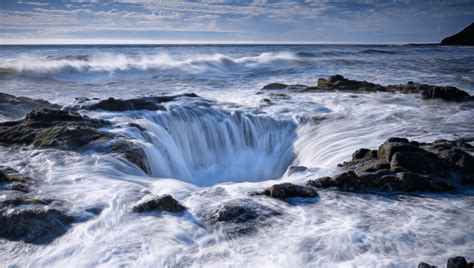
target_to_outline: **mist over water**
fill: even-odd
[[[115,127],[103,129],[123,136],[146,151],[151,172],[147,175],[135,165],[114,155],[91,149],[81,152],[0,147],[0,160],[6,165],[47,182],[39,188],[43,195],[67,201],[73,214],[85,221],[74,224],[66,234],[47,245],[34,245],[0,240],[0,257],[6,265],[62,267],[73,264],[77,266],[187,266],[224,267],[228,266],[311,267],[415,267],[421,261],[443,266],[447,258],[458,255],[474,260],[474,191],[470,188],[462,189],[460,193],[408,195],[346,193],[319,189],[320,198],[313,202],[296,201],[289,203],[250,194],[280,181],[304,184],[307,180],[337,174],[336,165],[351,158],[352,152],[362,147],[374,149],[387,138],[397,136],[428,142],[441,138],[451,139],[474,138],[474,115],[472,103],[449,103],[438,101],[422,101],[418,95],[381,93],[360,94],[351,92],[291,93],[283,91],[287,96],[257,94],[263,85],[273,82],[314,85],[319,77],[341,74],[349,78],[385,84],[415,82],[455,86],[474,94],[473,48],[448,47],[358,46],[322,45],[318,46],[64,46],[0,47],[0,92],[43,99],[63,105],[74,106],[76,97],[101,98],[124,98],[195,92],[200,98],[185,98],[165,104],[166,111],[132,111],[126,112],[80,111],[90,117],[110,120]],[[204,225],[198,215],[227,201],[248,199],[281,212],[280,216],[272,217],[251,236],[233,237]],[[157,213],[138,215],[130,212],[131,206],[149,194],[171,194],[189,209],[184,214]],[[288,172],[289,166],[306,166],[308,171],[294,173]],[[90,208],[104,209],[96,216],[86,211]]]

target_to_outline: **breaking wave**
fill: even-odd
[[[152,75],[164,72],[183,72],[189,74],[205,74],[226,75],[230,73],[240,74],[260,72],[265,73],[281,70],[301,63],[304,59],[292,52],[266,52],[258,55],[250,56],[233,57],[218,53],[208,55],[182,56],[165,53],[149,54],[134,54],[104,53],[88,55],[80,55],[56,57],[49,56],[41,57],[23,56],[13,59],[0,61],[0,76],[18,75],[30,78],[50,78],[60,80],[67,80],[82,79],[86,76],[112,76],[116,74],[122,75],[127,73]]]

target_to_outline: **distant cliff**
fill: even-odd
[[[443,45],[448,45],[469,46],[474,46],[474,23],[470,23],[472,24],[470,25],[458,33],[442,40],[441,43]]]

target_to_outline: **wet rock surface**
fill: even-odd
[[[282,183],[280,184],[276,184],[269,187],[262,192],[257,194],[271,197],[279,199],[283,199],[297,197],[307,197],[309,198],[314,197],[318,197],[318,194],[316,190],[310,187],[288,183]]]
[[[191,93],[187,93],[185,94],[166,96],[144,97],[140,98],[124,99],[126,100],[112,98],[106,99],[93,104],[87,105],[80,107],[90,110],[96,110],[113,111],[117,112],[133,110],[148,110],[153,111],[162,110],[166,110],[162,103],[173,101],[180,98],[186,97],[191,98],[198,97],[198,95]]]
[[[32,145],[39,148],[55,148],[69,150],[74,150],[86,145],[93,141],[107,137],[107,134],[98,130],[101,127],[107,126],[108,122],[101,120],[92,119],[75,112],[60,110],[45,109],[31,112],[23,119],[18,121],[5,122],[0,124],[0,143],[4,145],[10,145],[14,144],[23,145]]]
[[[474,262],[469,262],[464,258],[466,257],[458,256],[457,257],[453,257],[448,259],[446,267],[449,268],[474,268]],[[427,263],[426,263],[423,262],[418,265],[418,268],[430,268],[435,267],[437,266],[433,266]]]
[[[439,86],[415,83],[410,80],[407,84],[391,85],[386,86],[365,81],[351,80],[346,78],[341,75],[334,75],[327,78],[319,78],[316,86],[299,85],[289,85],[277,83],[268,84],[261,89],[264,90],[277,90],[286,89],[295,92],[307,92],[330,91],[347,91],[370,92],[385,92],[409,94],[420,94],[423,99],[441,99],[447,101],[452,101],[459,102],[473,100],[474,97],[469,95],[467,92],[452,86]]]
[[[14,169],[7,167],[0,167],[0,191],[1,195],[0,200],[0,232],[0,237],[9,240],[37,244],[46,244],[66,233],[68,229],[75,219],[67,213],[60,200],[45,199],[37,196],[30,188],[35,185],[34,180],[29,177],[20,174]],[[13,185],[16,183],[22,183],[23,187],[27,187],[28,191],[4,186],[9,184]]]
[[[62,108],[59,105],[53,104],[47,101],[39,99],[33,99],[26,97],[18,97],[8,94],[0,92],[0,119],[2,115],[7,118],[15,119],[20,118],[24,116],[28,113],[33,110],[44,109],[58,109]]]
[[[439,192],[452,191],[456,189],[456,178],[460,177],[462,185],[472,183],[474,163],[474,157],[465,150],[472,150],[472,146],[466,142],[460,141],[456,142],[443,140],[438,140],[432,143],[420,143],[402,138],[390,138],[380,145],[378,150],[360,149],[353,153],[352,160],[338,165],[338,166],[346,171],[332,177],[324,177],[308,181],[306,185],[321,188],[334,187],[341,190],[354,191],[376,190],[381,191],[424,192]]]
[[[170,212],[180,212],[186,210],[186,208],[170,195],[166,194],[161,196],[155,196],[146,200],[142,201],[137,204],[132,208],[133,212],[141,213],[146,212],[157,210],[165,211]]]
[[[272,217],[281,215],[281,213],[273,209],[258,203],[249,199],[237,199],[235,200],[227,201],[217,206],[201,212],[197,215],[206,223],[209,224],[211,228],[216,228],[222,230],[227,234],[233,236],[245,235],[253,233],[257,231],[259,226],[266,224],[268,219]]]
[[[111,146],[112,151],[120,154],[127,160],[136,165],[146,173],[150,175],[150,168],[147,157],[146,153],[142,148],[135,144],[129,141],[122,139],[120,139],[113,142]]]

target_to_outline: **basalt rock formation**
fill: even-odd
[[[459,177],[462,184],[472,184],[474,175],[474,157],[466,151],[472,150],[472,146],[468,142],[456,141],[438,140],[432,143],[420,143],[402,138],[389,138],[377,150],[359,149],[352,156],[352,160],[338,165],[344,172],[332,177],[324,177],[308,181],[307,185],[319,188],[326,188],[333,187],[341,190],[352,191],[367,191],[424,192],[439,192],[452,191],[456,189],[455,180]]]
[[[392,85],[385,86],[365,81],[351,80],[346,78],[341,75],[333,75],[327,79],[321,78],[317,81],[317,86],[297,85],[289,85],[277,83],[270,84],[263,87],[262,90],[279,90],[286,89],[293,92],[310,92],[333,91],[344,91],[369,92],[384,92],[410,94],[420,94],[423,99],[441,99],[447,101],[452,101],[459,102],[473,100],[474,98],[467,92],[451,86],[439,86],[415,83],[411,81],[406,84]]]
[[[9,167],[0,167],[0,227],[0,238],[16,241],[22,241],[26,243],[41,244],[48,243],[67,232],[74,219],[64,208],[60,200],[45,199],[38,196],[32,188],[37,182],[29,177],[21,174]]]

